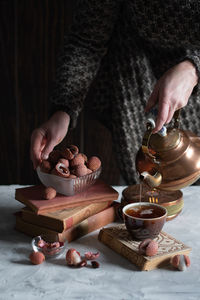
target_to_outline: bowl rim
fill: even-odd
[[[48,173],[41,171],[40,167],[39,165],[36,169],[38,175],[38,172],[44,174],[46,176],[50,176],[55,177],[60,179],[58,180],[74,181],[80,179],[87,178],[85,177],[90,176],[98,172],[99,170],[101,174],[102,169],[102,166],[101,166],[96,170],[91,173],[81,176],[74,178],[63,177],[61,176],[49,173]]]
[[[43,240],[45,236],[52,235],[50,234],[39,234],[41,235],[34,236],[31,241],[31,244],[33,251],[40,252],[41,252],[46,256],[50,258],[52,258],[61,254],[61,252],[63,252],[66,247],[66,243],[64,242],[62,242],[62,245],[57,246],[59,247],[55,247],[48,249],[48,248],[44,251],[45,250],[41,247],[35,244],[36,241]],[[60,251],[54,254],[50,254],[52,250],[55,251],[59,250]],[[60,243],[59,239],[58,242]],[[55,242],[57,242],[56,240]]]
[[[123,214],[124,215],[132,219],[143,220],[148,221],[161,219],[167,217],[167,213],[168,213],[166,208],[160,205],[155,203],[143,202],[133,202],[135,203],[131,203],[124,206],[122,210]],[[139,205],[150,206],[154,206],[158,207],[166,212],[162,215],[163,216],[152,218],[144,218],[134,217],[129,215],[124,211],[127,210],[129,208],[134,206],[138,206]]]

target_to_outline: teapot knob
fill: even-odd
[[[178,128],[180,124],[180,110],[182,109],[179,109],[175,111],[173,116],[174,124],[174,128]],[[158,110],[157,106],[153,108],[152,108],[150,112],[150,116],[151,115],[153,116],[149,119],[155,120],[153,119],[156,118],[158,114]]]
[[[167,135],[167,129],[164,125],[158,133],[159,135],[163,137]]]
[[[149,129],[153,130],[155,127],[155,120],[153,118],[149,118],[147,121],[147,130],[151,130]],[[159,135],[163,137],[167,135],[167,128],[164,126],[163,126],[158,133]]]

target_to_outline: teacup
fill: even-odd
[[[153,239],[158,236],[162,229],[166,220],[167,212],[166,208],[160,205],[154,203],[142,202],[132,203],[127,205],[123,207],[123,217],[126,227],[133,239],[139,240],[143,240],[149,238]]]

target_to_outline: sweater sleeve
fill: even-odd
[[[118,17],[120,4],[120,0],[77,0],[77,5],[71,28],[64,40],[64,45],[58,60],[55,82],[50,97],[50,114],[57,110],[62,110],[66,112],[70,115],[70,129],[76,126],[77,118],[83,106],[83,103],[91,84],[97,73],[100,66],[101,60],[106,53],[113,29]]]
[[[196,71],[198,78],[198,82],[193,91],[193,93],[197,93],[200,94],[200,49],[187,49],[186,52],[186,56],[185,54],[184,60],[188,60],[192,62],[196,69]]]

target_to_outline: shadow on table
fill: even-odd
[[[8,206],[0,206],[1,216],[0,229],[1,235],[0,233],[0,238],[1,248],[3,248],[10,252],[10,256],[11,257],[17,257],[20,259],[14,259],[10,258],[11,262],[17,264],[30,265],[29,256],[31,249],[31,240],[32,238],[20,232],[15,229],[15,223],[16,221],[15,214],[20,208],[15,206],[8,203]]]
[[[20,265],[32,265],[29,259],[27,257],[27,259],[13,260],[11,260],[12,263]]]
[[[0,241],[4,241],[14,243],[19,239],[19,243],[22,239],[22,241],[26,241],[27,240],[26,236],[19,233],[15,228],[16,219],[15,215],[17,210],[20,210],[15,207],[9,206],[8,207],[4,206],[0,206],[1,217],[0,228],[1,235],[0,236]]]

